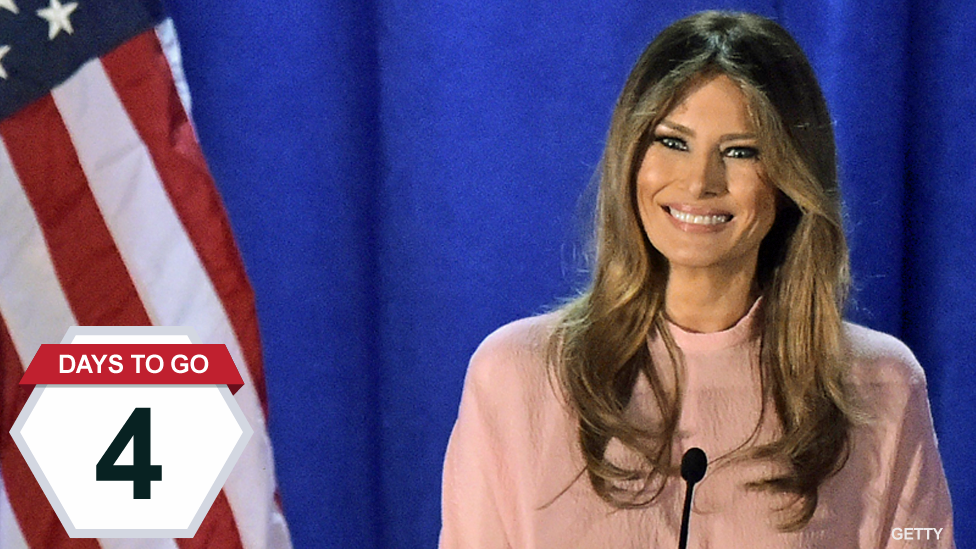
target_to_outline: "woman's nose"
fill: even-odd
[[[696,198],[705,198],[723,195],[727,190],[726,169],[720,151],[709,151],[693,156],[691,169],[688,175],[688,191]]]

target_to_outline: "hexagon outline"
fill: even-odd
[[[253,435],[253,430],[236,400],[226,385],[215,385],[238,423],[242,433],[190,523],[186,529],[80,529],[75,527],[20,432],[47,385],[37,385],[12,426],[10,433],[14,441],[70,538],[185,538],[194,536],[216,498]],[[78,335],[186,335],[192,343],[199,343],[195,333],[190,327],[163,327],[157,326],[139,327],[123,326],[111,327],[71,326],[60,343],[68,344]],[[125,387],[128,385],[112,385],[112,387]]]

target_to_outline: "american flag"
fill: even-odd
[[[224,210],[176,86],[180,79],[173,45],[159,0],[0,0],[0,549],[60,547],[197,547],[290,548],[288,529],[277,502],[272,452],[266,426],[266,402],[254,298]],[[58,343],[71,325],[132,325],[191,326],[205,343],[226,343],[246,382],[236,396],[255,433],[194,539],[167,540],[69,539],[8,432],[30,394],[17,383],[41,343]]]

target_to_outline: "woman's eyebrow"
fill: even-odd
[[[685,126],[665,119],[660,122],[660,125],[665,126],[671,129],[689,136],[694,137],[695,133],[692,129]]]
[[[756,133],[733,133],[729,134],[725,134],[720,137],[720,142],[724,142],[728,141],[744,139],[757,139],[758,137]]]
[[[693,129],[678,123],[665,119],[658,124],[661,125],[690,137],[695,137],[696,133]],[[755,133],[747,132],[745,133],[735,133],[723,134],[718,141],[722,142],[744,139],[755,139],[759,136]]]

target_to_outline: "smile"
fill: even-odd
[[[699,225],[716,225],[729,222],[733,216],[728,214],[706,215],[697,215],[680,211],[666,206],[666,209],[670,215],[679,221],[690,224]]]

